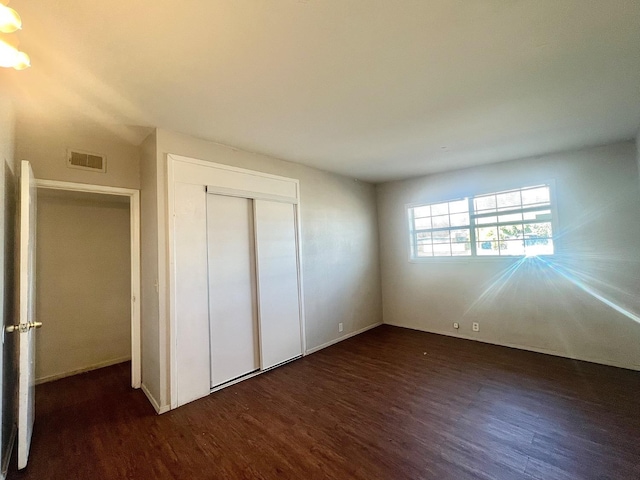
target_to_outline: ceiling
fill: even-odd
[[[139,143],[151,127],[159,127],[374,182],[631,139],[640,127],[640,2],[633,0],[212,0],[157,1],[14,0],[9,4],[21,14],[25,26],[17,35],[21,48],[32,56],[32,69],[0,72],[1,87],[15,92],[20,116],[73,119],[79,126],[94,125],[116,132],[131,143]]]

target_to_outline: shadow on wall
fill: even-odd
[[[3,247],[4,269],[3,277],[4,285],[3,298],[4,302],[3,321],[3,326],[14,324],[14,317],[15,299],[14,294],[15,244],[14,233],[15,229],[16,189],[16,181],[13,172],[7,163],[3,161],[4,197],[4,221],[3,228],[4,243]],[[5,335],[2,353],[2,442],[1,448],[2,472],[6,467],[5,457],[10,449],[15,423],[17,368],[17,344],[15,335]]]

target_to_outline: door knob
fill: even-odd
[[[10,333],[16,331],[23,333],[33,328],[39,328],[43,326],[42,322],[29,322],[31,323],[26,323],[15,325],[10,325],[5,328],[6,332]]]

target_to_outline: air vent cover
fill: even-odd
[[[90,170],[96,172],[106,172],[106,156],[104,155],[77,150],[73,150],[69,149],[67,153],[67,167],[86,170]]]

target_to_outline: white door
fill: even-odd
[[[210,358],[208,284],[206,215],[206,199],[207,195],[203,186],[179,182],[175,182],[172,189],[174,196],[173,229],[174,278],[170,288],[174,296],[175,314],[175,326],[176,364],[181,366],[172,378],[172,388],[175,388],[174,407],[185,404],[210,393]]]
[[[18,469],[24,469],[27,464],[34,420],[35,399],[34,395],[35,379],[34,371],[35,365],[35,327],[42,325],[35,321],[35,259],[36,247],[35,243],[36,215],[36,186],[34,176],[29,162],[22,160],[21,167],[19,216],[19,278],[18,319],[20,324],[7,328],[19,336],[18,397]]]
[[[254,204],[256,247],[260,336],[261,368],[266,369],[301,355],[302,351],[299,292],[297,249],[295,215],[294,204],[263,200],[255,200]]]
[[[244,198],[207,194],[207,226],[209,293],[209,302],[211,381],[212,388],[259,369],[259,353],[255,280],[255,263],[252,200]]]

